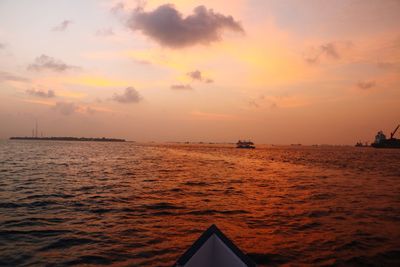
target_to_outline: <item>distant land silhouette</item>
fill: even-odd
[[[10,140],[33,140],[52,141],[86,141],[105,142],[123,142],[127,141],[125,139],[107,138],[104,137],[100,138],[96,138],[76,137],[10,137]]]

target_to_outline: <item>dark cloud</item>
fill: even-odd
[[[146,13],[142,8],[138,8],[134,11],[129,19],[127,24],[130,29],[134,31],[140,31],[145,35],[153,39],[163,46],[174,48],[184,47],[199,44],[207,44],[220,40],[222,31],[226,29],[236,32],[245,33],[240,23],[231,16],[225,16],[203,6],[199,6],[195,8],[192,15],[185,17],[171,4],[166,4],[160,6],[154,10]]]
[[[72,102],[57,102],[53,109],[58,112],[65,116],[70,115],[76,112],[79,108],[79,106]]]
[[[24,77],[18,76],[5,72],[0,71],[0,82],[5,81],[10,81],[25,82],[29,82],[29,79],[28,79]]]
[[[305,61],[311,64],[318,63],[321,59],[323,57],[333,59],[340,59],[341,57],[340,52],[339,54],[339,44],[338,44],[334,42],[328,42],[317,47],[313,47],[304,55]],[[350,46],[349,42],[348,44],[347,42],[346,46]]]
[[[26,93],[33,96],[44,98],[54,98],[56,96],[54,91],[52,90],[45,91],[32,89],[28,89],[30,90],[26,90]]]
[[[189,72],[186,74],[194,80],[202,81],[203,80],[202,73],[198,70],[194,70],[196,71]]]
[[[106,28],[102,29],[99,29],[96,33],[97,36],[113,36],[114,34],[114,32],[112,28]]]
[[[73,22],[69,20],[65,20],[63,21],[58,25],[52,28],[52,31],[64,32]]]
[[[209,78],[205,78],[202,73],[198,70],[194,70],[196,71],[188,72],[187,74],[192,80],[197,81],[203,82],[206,83],[213,83],[213,80]]]
[[[357,83],[357,87],[361,89],[366,90],[370,89],[376,86],[376,82],[374,81],[361,81]]]
[[[320,46],[320,48],[321,52],[329,57],[336,59],[339,59],[340,57],[338,53],[336,45],[333,43],[327,43]]]
[[[36,58],[33,64],[28,65],[28,70],[36,71],[49,70],[55,71],[58,72],[62,72],[73,69],[78,69],[78,67],[74,66],[68,65],[60,60],[54,58],[43,54],[42,55]]]
[[[191,78],[193,82],[197,82],[212,83],[213,81],[212,79],[204,77],[204,76],[201,71],[197,70],[196,70],[186,73],[187,76]],[[189,84],[174,84],[176,85],[171,85],[170,88],[174,90],[191,90],[193,89],[191,85]]]
[[[174,85],[170,85],[172,86],[170,88],[174,90],[190,90],[194,89],[188,84],[184,85],[185,84],[178,84]]]
[[[142,98],[138,92],[137,90],[132,87],[129,87],[125,89],[125,91],[121,94],[114,94],[112,98],[112,100],[113,100],[120,103],[137,103],[141,101],[142,99]]]

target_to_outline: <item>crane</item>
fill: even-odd
[[[391,139],[393,139],[393,137],[399,128],[400,126],[399,124],[391,134]]]

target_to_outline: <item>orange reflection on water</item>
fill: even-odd
[[[261,265],[308,265],[350,264],[355,261],[365,264],[378,261],[391,264],[400,240],[400,227],[398,223],[400,211],[398,173],[399,152],[335,147],[259,147],[254,150],[238,150],[229,145],[139,145],[134,143],[116,144],[47,142],[39,143],[10,143],[0,153],[7,179],[3,180],[2,208],[13,207],[13,212],[2,212],[1,230],[4,236],[11,232],[13,239],[3,253],[8,257],[28,256],[24,263],[99,264],[169,266],[191,245],[204,230],[214,223],[243,250]]]

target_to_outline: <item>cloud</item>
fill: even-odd
[[[44,98],[54,98],[55,96],[55,92],[52,90],[45,91],[32,89],[28,89],[30,90],[26,90],[26,93],[33,96]]]
[[[381,69],[388,70],[396,69],[400,64],[395,62],[380,62],[376,63],[376,66]]]
[[[172,86],[170,88],[174,90],[190,90],[194,89],[188,84],[184,85],[185,84],[178,84],[174,85],[170,85]]]
[[[68,65],[60,60],[54,58],[43,54],[42,55],[36,58],[33,64],[28,65],[28,70],[35,71],[50,70],[58,72],[63,72],[72,69],[78,69],[78,67],[74,66]]]
[[[188,72],[187,74],[192,80],[197,81],[203,82],[206,83],[211,83],[215,82],[213,80],[209,78],[205,78],[199,70],[194,70],[196,71]]]
[[[336,59],[339,59],[340,57],[338,53],[336,45],[333,43],[327,43],[320,46],[320,48],[321,52],[329,57]]]
[[[29,79],[28,79],[24,77],[18,76],[5,72],[0,71],[0,82],[4,81],[8,81],[25,82],[29,82]]]
[[[64,32],[73,22],[69,20],[65,20],[63,21],[58,25],[52,28],[52,31]]]
[[[133,59],[133,63],[134,62],[141,65],[152,65],[152,63],[150,61],[146,60],[137,59]]]
[[[112,28],[103,28],[105,29],[101,29],[97,30],[96,35],[99,36],[113,36],[114,34],[114,32]]]
[[[79,108],[79,106],[72,102],[56,102],[56,105],[52,108],[56,111],[60,113],[65,116],[70,115],[76,112]]]
[[[244,33],[244,30],[239,22],[235,20],[232,16],[226,16],[219,13],[215,13],[212,9],[208,9],[202,5],[195,8],[192,15],[185,17],[171,4],[166,4],[160,6],[154,10],[146,13],[140,6],[131,14],[127,24],[132,31],[140,31],[145,35],[154,40],[161,45],[172,48],[177,48],[186,47],[198,44],[210,44],[208,43],[219,41],[223,30],[230,30],[235,32]]]
[[[248,105],[252,107],[258,108],[260,105],[255,101],[257,100],[252,99],[248,101]]]
[[[318,63],[322,58],[332,59],[337,60],[341,58],[341,54],[340,51],[344,49],[348,48],[352,45],[350,42],[342,43],[332,42],[329,42],[322,44],[317,47],[313,47],[308,51],[304,54],[304,58],[307,63],[312,64]]]
[[[97,111],[97,110],[89,106],[87,108],[86,106],[85,112],[88,114],[92,115],[98,112]]]
[[[289,108],[296,108],[303,107],[307,106],[311,104],[311,98],[298,95],[293,95],[285,93],[279,95],[268,95],[270,96],[261,95],[257,97],[251,98],[245,102],[249,107],[254,108],[266,109]]]
[[[0,49],[5,49],[5,47],[6,47],[4,43],[0,43]]]
[[[370,89],[376,86],[376,82],[374,81],[361,81],[357,83],[357,86],[359,89],[366,90]]]
[[[262,103],[266,102],[265,100],[265,96],[263,95],[261,95],[256,98],[252,98],[246,103],[251,107],[259,108],[261,106],[260,102]]]
[[[202,79],[202,73],[198,70],[194,70],[196,71],[189,72],[186,74],[194,80],[202,81],[203,77]]]
[[[111,13],[116,14],[117,14],[125,10],[125,4],[121,2],[117,3],[110,9],[110,11]]]
[[[121,94],[114,94],[112,98],[112,100],[113,100],[120,103],[137,103],[141,101],[142,99],[142,98],[138,92],[137,90],[132,87],[129,87],[125,89],[125,91]]]
[[[195,112],[191,112],[191,114],[194,118],[204,120],[225,121],[223,120],[234,120],[238,119],[238,117],[233,115],[220,113],[213,113],[197,111],[193,111]]]

